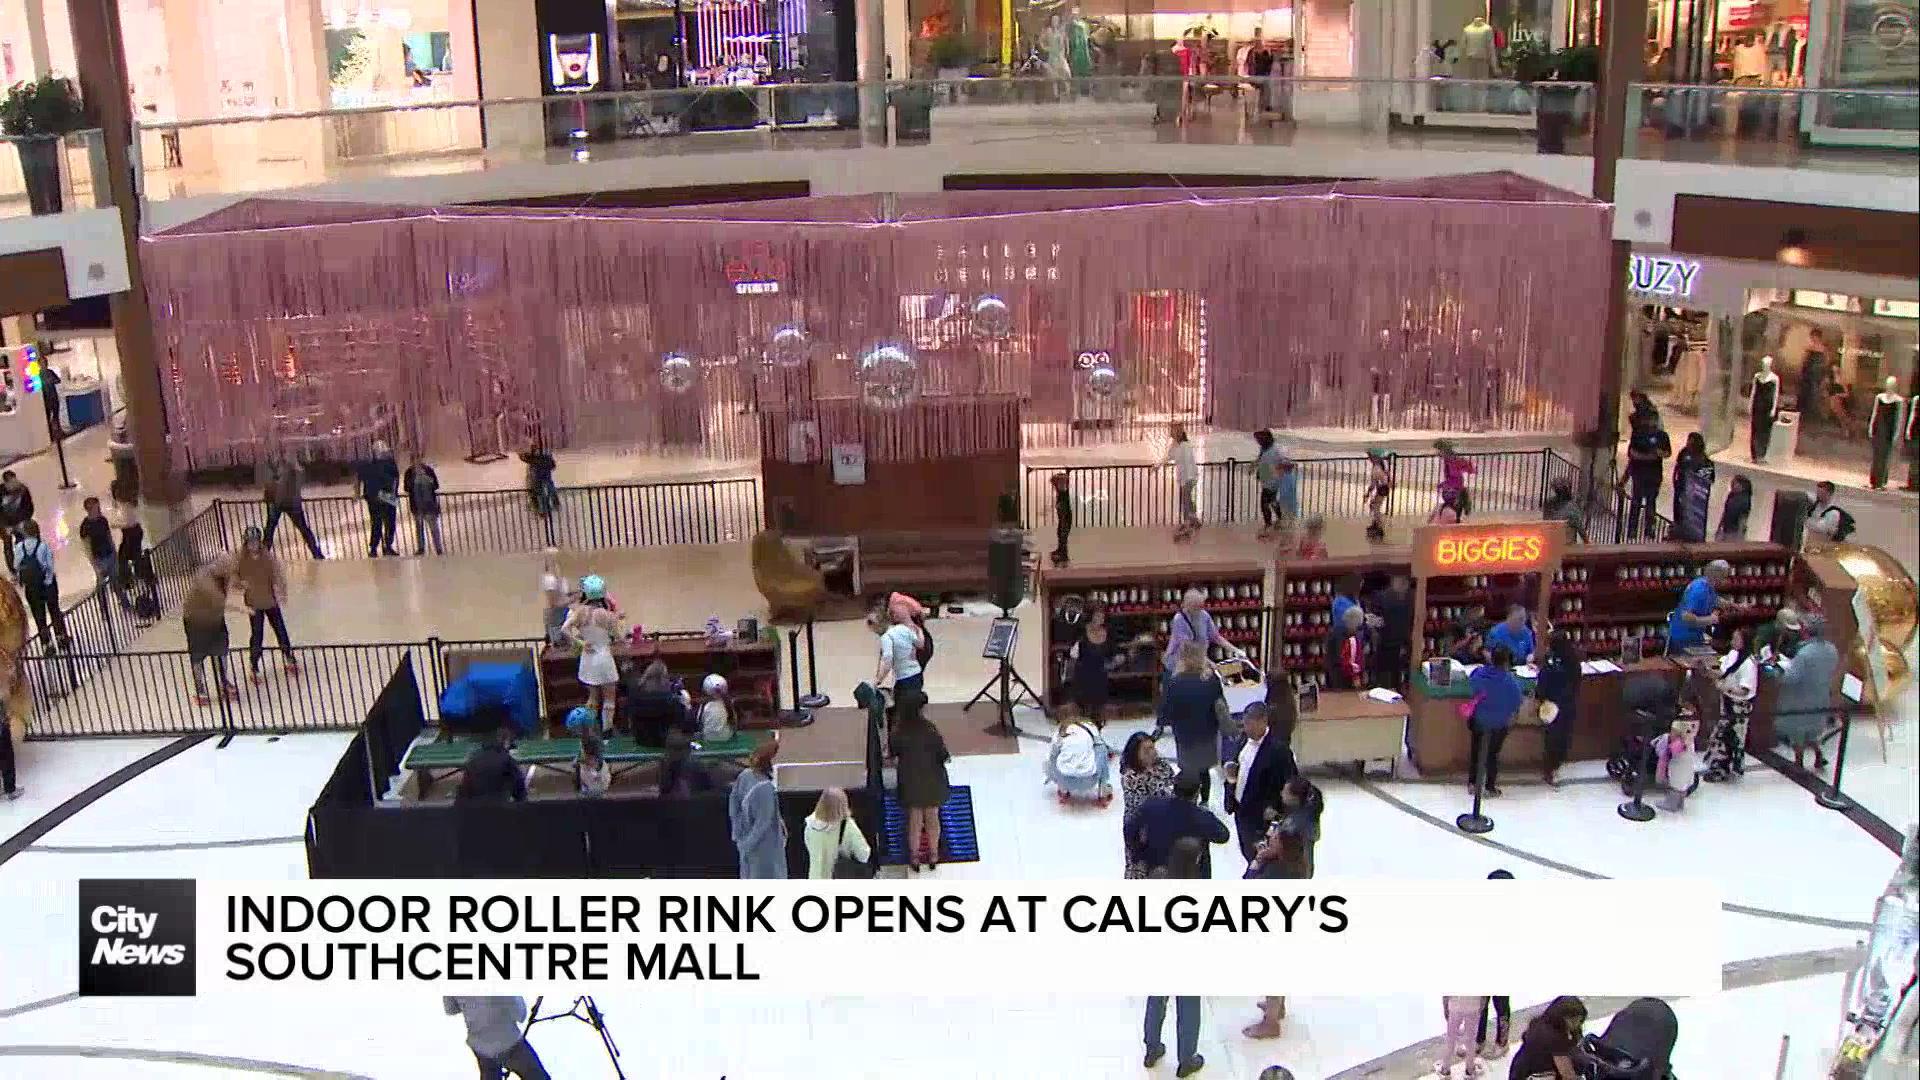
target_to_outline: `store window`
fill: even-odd
[[[1839,128],[1913,131],[1920,128],[1920,102],[1911,93],[1920,89],[1920,5],[1911,0],[1834,0],[1829,6],[1831,19],[1821,82],[1825,88],[1904,91],[1906,96],[1860,95],[1832,95],[1822,99],[1820,123]]]
[[[1431,0],[1429,33],[1431,54],[1430,74],[1461,80],[1497,80],[1513,78],[1514,62],[1522,50],[1550,48],[1554,38],[1553,0]],[[1442,85],[1435,89],[1435,110],[1445,112],[1523,116],[1533,113],[1532,95],[1521,87]]]
[[[330,103],[337,108],[406,104],[425,100],[457,98],[455,80],[472,85],[473,44],[470,19],[463,22],[460,40],[456,40],[448,6],[464,0],[413,0],[407,3],[367,4],[333,3],[322,9]]]
[[[1738,459],[1751,453],[1752,392],[1756,376],[1769,369],[1776,378],[1778,408],[1798,413],[1790,443],[1781,443],[1777,433],[1768,444],[1766,463],[1776,465],[1799,461],[1833,472],[1835,480],[1865,484],[1879,448],[1895,463],[1904,462],[1907,412],[1920,384],[1916,379],[1916,354],[1920,352],[1920,302],[1806,290],[1750,290],[1729,369],[1717,374],[1728,388],[1723,402],[1701,421],[1711,446]],[[1899,412],[1888,411],[1897,397]]]

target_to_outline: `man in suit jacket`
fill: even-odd
[[[1200,803],[1201,777],[1188,770],[1175,778],[1173,794],[1153,797],[1144,802],[1125,823],[1125,843],[1140,863],[1150,870],[1165,868],[1175,843],[1184,837],[1193,837],[1211,844],[1225,843],[1229,837],[1225,825]],[[1202,860],[1205,876],[1211,878],[1210,851]]]
[[[1242,720],[1244,732],[1224,766],[1226,771],[1225,808],[1234,818],[1238,842],[1243,855],[1251,863],[1270,821],[1278,817],[1281,807],[1281,790],[1297,769],[1289,747],[1277,733],[1271,736],[1266,704],[1256,701],[1247,707]]]

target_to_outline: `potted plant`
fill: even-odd
[[[1590,87],[1597,82],[1600,72],[1600,55],[1597,46],[1577,46],[1550,53],[1534,44],[1515,64],[1515,80],[1532,86],[1535,95],[1537,151],[1543,154],[1565,154],[1567,137],[1579,113],[1583,85]]]
[[[929,40],[927,53],[929,66],[934,69],[936,78],[942,80],[955,80],[967,78],[971,69],[978,59],[978,51],[973,43],[967,36],[957,32],[948,32]]]
[[[25,181],[31,212],[36,215],[59,213],[63,208],[60,174],[61,137],[86,126],[86,116],[77,90],[70,79],[48,75],[31,82],[15,83],[0,100],[0,132],[14,141]]]

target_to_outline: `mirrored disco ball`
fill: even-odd
[[[1088,369],[1085,376],[1087,391],[1093,398],[1105,400],[1113,397],[1120,389],[1120,377],[1116,369],[1108,364],[1100,364]]]
[[[788,324],[777,328],[770,337],[767,353],[769,360],[777,366],[790,369],[804,365],[810,357],[811,347],[809,336],[804,328],[796,324]]]
[[[693,361],[683,353],[669,353],[660,364],[659,375],[661,384],[669,393],[682,394],[691,389],[697,379],[697,370]]]
[[[901,346],[888,344],[875,347],[861,357],[856,370],[856,377],[865,403],[876,408],[893,409],[903,407],[917,396],[920,379],[919,362]]]
[[[998,339],[1008,337],[1013,329],[1013,318],[1010,308],[1003,299],[992,295],[982,297],[975,302],[971,317],[971,331],[977,339]]]
[[[1383,328],[1379,334],[1380,341],[1383,347],[1390,347],[1392,342],[1392,330]]]

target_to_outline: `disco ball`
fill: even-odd
[[[1392,330],[1383,328],[1379,334],[1380,341],[1383,347],[1390,347],[1392,343]]]
[[[1120,377],[1116,369],[1109,364],[1098,364],[1086,370],[1086,390],[1091,397],[1104,400],[1113,397],[1120,388]]]
[[[872,348],[860,358],[856,372],[863,400],[873,408],[894,409],[903,407],[916,397],[919,389],[920,373],[918,362],[909,352],[897,345],[887,344]]]
[[[804,365],[810,357],[811,343],[805,328],[796,324],[787,324],[776,329],[770,337],[767,352],[768,359],[779,367],[791,369]]]
[[[684,354],[670,353],[663,360],[659,369],[659,377],[661,384],[670,394],[683,394],[692,388],[697,378],[697,369],[693,361]]]
[[[979,298],[973,306],[971,317],[971,329],[974,337],[982,340],[1007,338],[1013,331],[1013,318],[1010,308],[1003,299],[990,295]]]

